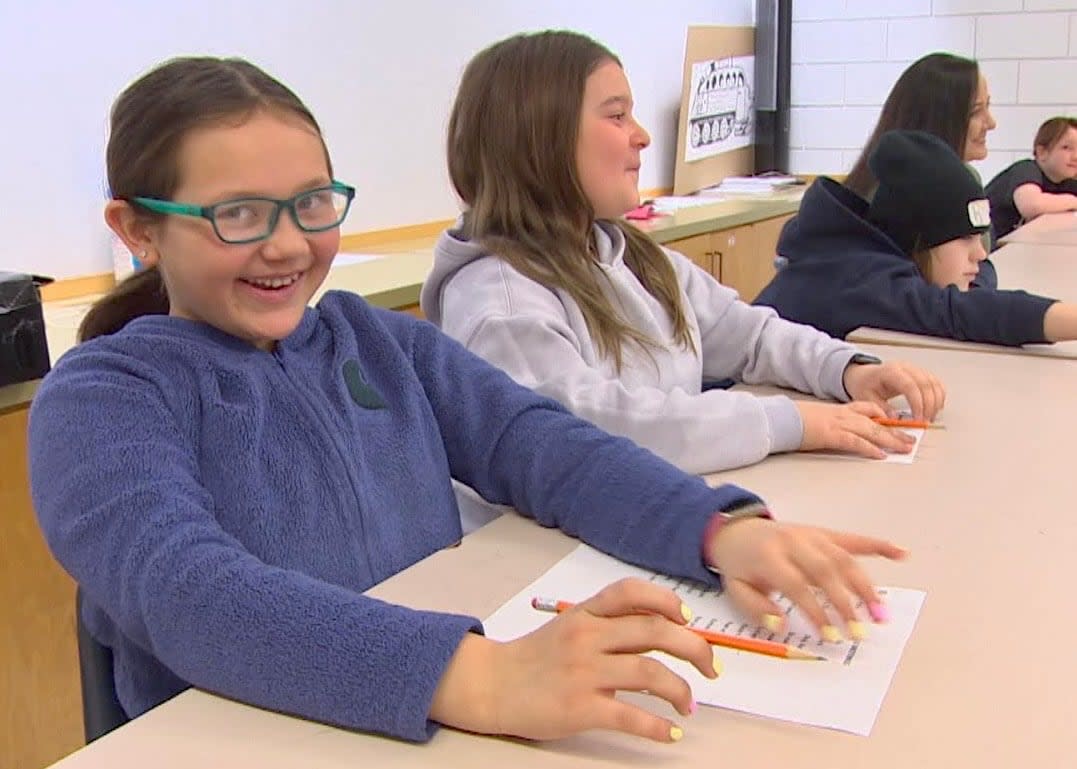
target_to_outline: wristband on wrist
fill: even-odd
[[[883,363],[882,359],[876,356],[858,352],[853,354],[842,371],[842,386],[847,396],[852,400],[852,396],[845,386],[845,375],[851,367],[861,365],[880,365]]]
[[[753,501],[731,509],[718,511],[712,516],[703,533],[702,551],[704,563],[710,571],[717,573],[712,563],[711,556],[712,546],[722,528],[732,522],[746,518],[758,518],[773,519],[772,514],[762,501]]]

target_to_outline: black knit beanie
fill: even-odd
[[[908,256],[918,249],[930,248],[952,240],[988,230],[990,226],[989,204],[981,185],[947,144],[927,132],[902,130],[886,132],[869,159],[869,166],[879,183],[866,218],[896,242]]]

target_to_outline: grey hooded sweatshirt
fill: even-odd
[[[748,384],[776,385],[839,401],[850,400],[843,386],[843,373],[856,349],[808,326],[785,321],[769,308],[750,306],[683,255],[666,250],[677,276],[695,351],[674,342],[672,320],[623,262],[625,243],[622,231],[609,221],[595,224],[599,269],[605,274],[605,293],[627,321],[658,344],[645,350],[633,343],[624,344],[622,369],[618,372],[612,359],[600,356],[577,303],[564,291],[545,287],[519,273],[499,257],[464,239],[458,228],[444,232],[437,243],[433,270],[422,287],[421,306],[427,318],[481,357],[506,371],[518,382],[563,403],[572,412],[611,433],[625,436],[688,472],[706,473],[753,464],[771,453],[796,450],[802,442],[803,425],[794,403],[786,396],[759,397],[745,392],[703,388],[703,381],[730,378]]]

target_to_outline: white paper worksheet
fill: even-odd
[[[845,452],[833,451],[824,451],[814,452],[814,456],[824,456],[847,461],[874,462],[902,464],[912,464],[917,456],[926,432],[925,428],[913,428],[901,427],[892,429],[898,429],[913,437],[915,441],[911,450],[908,454],[895,453],[887,451],[885,458],[878,460],[873,460]],[[910,411],[902,411],[895,415],[899,418],[908,420],[913,418]]]
[[[897,588],[880,588],[890,614],[889,622],[878,626],[865,621],[870,636],[863,642],[826,643],[820,639],[806,620],[781,596],[779,603],[787,613],[787,630],[777,636],[745,620],[728,599],[715,589],[690,581],[673,579],[625,564],[582,544],[484,621],[487,636],[496,640],[509,640],[533,631],[553,617],[531,607],[533,596],[579,603],[620,578],[635,577],[655,582],[676,591],[695,614],[692,625],[715,631],[782,642],[825,657],[826,661],[799,661],[716,647],[725,670],[717,680],[708,680],[688,664],[665,655],[655,655],[690,683],[697,702],[795,722],[845,731],[865,736],[870,732],[926,595],[921,591]]]
[[[899,429],[914,438],[915,442],[910,452],[906,454],[887,452],[885,458],[876,461],[887,463],[908,464],[912,464],[916,458],[926,431],[924,428],[907,428],[903,427],[893,429]],[[863,459],[849,454],[837,455],[844,458]]]

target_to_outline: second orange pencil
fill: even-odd
[[[688,629],[713,645],[787,659],[798,660],[825,661],[825,657],[818,656],[788,645],[768,640],[750,638],[706,630],[701,628],[689,627]],[[537,597],[532,599],[531,604],[536,610],[561,613],[572,608],[575,604],[565,601]]]

